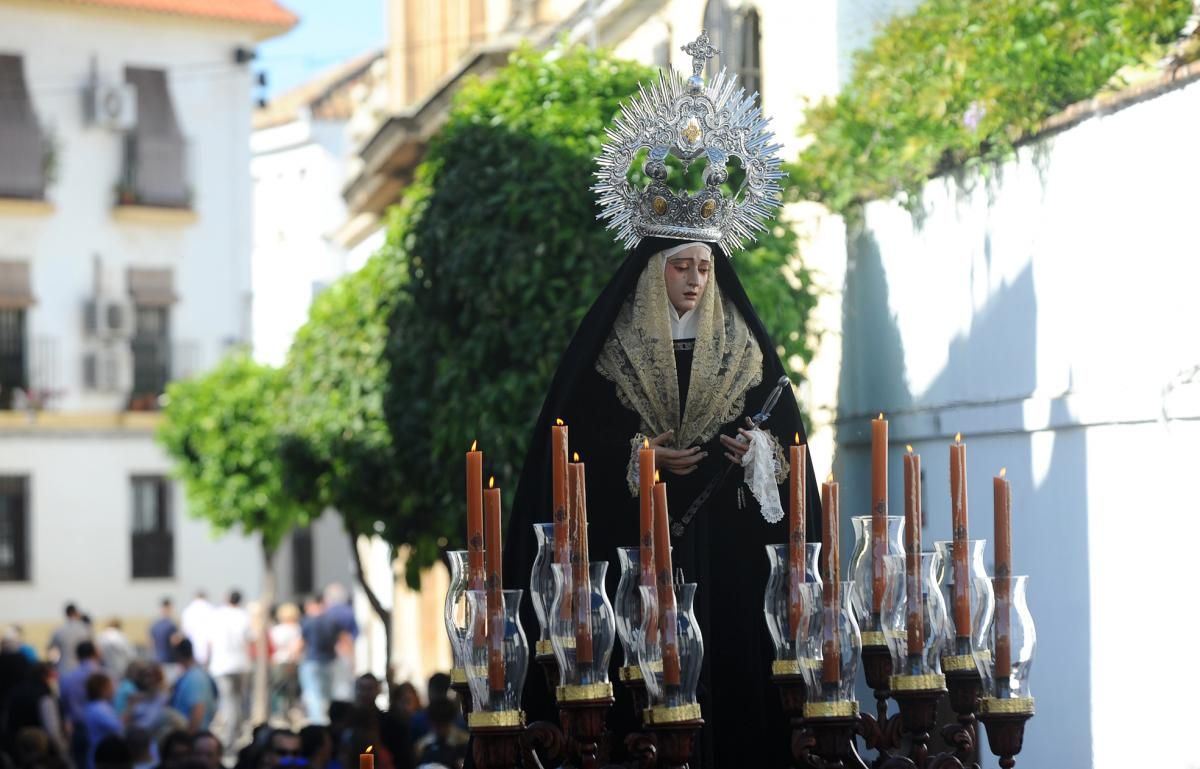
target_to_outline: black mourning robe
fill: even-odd
[[[790,766],[790,731],[769,677],[774,654],[761,607],[769,570],[765,545],[787,542],[786,520],[768,525],[743,480],[743,468],[735,466],[691,521],[682,537],[672,537],[674,567],[683,571],[686,581],[698,583],[694,608],[704,637],[705,655],[698,695],[706,723],[693,767],[726,769]],[[504,585],[527,590],[522,606],[522,622],[532,646],[539,630],[528,592],[531,569],[537,548],[532,523],[552,521],[551,425],[560,417],[569,427],[569,451],[578,452],[586,467],[589,550],[591,559],[610,561],[606,586],[612,599],[620,576],[616,548],[638,544],[639,505],[625,481],[633,436],[640,431],[640,417],[618,401],[615,385],[595,370],[595,362],[623,303],[633,292],[650,256],[679,242],[646,238],[632,251],[584,318],[562,358],[536,423],[522,472],[505,541]],[[743,412],[703,446],[708,455],[694,472],[682,477],[663,471],[672,519],[680,519],[707,484],[730,465],[718,435],[736,436],[746,417],[758,412],[785,368],[726,256],[713,244],[714,276],[725,298],[738,308],[763,352],[762,382],[748,392]],[[619,639],[612,654],[611,675],[617,699],[609,719],[613,760],[623,756],[623,735],[638,728],[630,698],[615,674],[624,661]],[[765,426],[784,447],[797,435],[807,442],[792,390],[787,387]],[[540,668],[531,662],[523,703],[529,720],[555,719],[556,709]],[[809,453],[806,531],[812,540],[820,537],[820,501]],[[691,350],[675,350],[682,409],[690,380]],[[779,488],[785,513],[789,502],[785,484]],[[745,507],[739,507],[738,488],[742,488]]]

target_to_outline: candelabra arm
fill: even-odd
[[[883,759],[887,757],[889,748],[900,744],[901,723],[899,714],[888,717],[884,716],[883,721],[867,713],[862,713],[859,717],[857,732],[863,737],[866,748],[878,751],[879,756],[873,765],[878,767]]]
[[[566,740],[562,731],[557,725],[547,721],[538,721],[528,725],[523,732],[520,741],[524,769],[547,769],[559,766],[564,758],[566,746]]]
[[[633,760],[633,766],[637,769],[657,769],[657,747],[653,733],[635,732],[626,735],[624,742],[627,753]]]

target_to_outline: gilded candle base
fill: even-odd
[[[552,656],[554,653],[552,642],[548,639],[543,639],[536,642],[535,650],[536,656]]]
[[[607,681],[602,683],[575,685],[567,685],[559,686],[556,692],[557,702],[571,702],[590,701],[607,699],[613,696],[612,684]]]
[[[643,676],[639,666],[624,666],[619,669],[619,680],[626,682],[643,680]]]
[[[969,654],[964,655],[944,655],[942,658],[942,667],[945,672],[958,672],[963,671],[976,672],[977,669],[974,656]]]
[[[838,718],[857,717],[859,713],[859,705],[857,701],[836,701],[832,702],[811,702],[804,705],[803,714],[804,718]]]
[[[919,675],[891,675],[889,682],[889,687],[893,692],[902,691],[931,691],[944,690],[946,686],[946,681],[944,676],[940,674],[923,674]]]
[[[664,706],[659,706],[648,708],[644,711],[643,717],[645,725],[677,723],[701,719],[702,715],[701,706],[697,703],[690,703],[685,705],[668,707]]]
[[[887,647],[887,641],[884,632],[880,631],[861,631],[861,640],[862,646],[878,646]]]
[[[984,697],[980,703],[980,714],[1012,714],[1033,715],[1035,711],[1034,706],[1034,698],[1030,697],[1006,698],[996,698]]]
[[[813,658],[804,658],[800,659],[778,660],[772,661],[772,675],[800,675],[804,669],[812,670],[821,668],[822,661]]]
[[[465,669],[460,667],[453,667],[450,674],[452,684],[467,684],[467,677]]]
[[[468,727],[473,728],[508,727],[525,726],[525,712],[520,710],[507,710],[505,711],[474,711],[468,714]]]

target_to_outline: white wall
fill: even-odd
[[[52,129],[58,141],[59,179],[48,191],[53,213],[34,217],[0,216],[0,258],[29,261],[37,304],[27,313],[28,339],[53,341],[55,380],[46,384],[62,392],[50,408],[73,413],[120,412],[128,395],[83,392],[82,304],[92,290],[94,255],[101,257],[109,289],[124,296],[127,267],[170,267],[179,300],[170,310],[172,343],[188,349],[190,367],[209,367],[232,343],[249,337],[250,243],[249,129],[251,104],[251,70],[232,61],[235,47],[254,47],[253,35],[245,28],[176,16],[97,10],[71,3],[0,5],[0,51],[22,55],[33,106],[41,122]],[[160,594],[173,594],[181,603],[199,586],[218,594],[235,585],[254,595],[261,578],[257,543],[233,535],[214,541],[201,523],[188,519],[178,487],[175,506],[176,577],[172,580],[130,580],[129,552],[131,512],[130,474],[169,471],[169,463],[149,429],[84,427],[84,418],[73,429],[3,427],[0,431],[0,473],[31,476],[31,580],[0,585],[0,617],[34,623],[57,619],[64,599],[76,599],[98,619],[111,614],[153,616]],[[127,65],[165,69],[176,118],[188,145],[195,222],[165,225],[133,224],[116,220],[112,211],[122,155],[122,136],[117,132],[85,125],[81,104],[93,63],[102,81],[120,83]]]
[[[971,535],[992,539],[991,476],[1004,466],[1013,485],[1014,570],[1030,576],[1030,604],[1039,630],[1032,681],[1039,714],[1028,726],[1019,764],[1088,766],[1110,769],[1141,763],[1180,768],[1195,766],[1195,750],[1182,739],[1128,740],[1132,701],[1158,712],[1185,712],[1192,692],[1162,659],[1165,638],[1192,638],[1199,625],[1184,586],[1191,581],[1187,546],[1200,535],[1196,504],[1186,486],[1200,452],[1200,363],[1200,306],[1191,294],[1200,280],[1200,250],[1195,237],[1194,179],[1200,175],[1200,157],[1190,150],[1200,118],[1200,84],[1193,84],[1038,141],[988,179],[936,180],[925,188],[925,216],[918,221],[893,202],[869,203],[862,231],[850,233],[844,299],[837,463],[847,513],[867,511],[868,418],[883,409],[892,419],[891,505],[901,510],[898,455],[907,441],[924,454],[929,541],[949,536],[948,445],[960,429],[967,441]]]
[[[147,432],[88,431],[48,434],[44,431],[7,431],[0,443],[0,466],[4,474],[29,474],[31,580],[27,583],[0,583],[0,616],[5,622],[39,623],[58,618],[66,601],[75,601],[99,623],[110,616],[149,617],[156,614],[160,597],[170,595],[181,608],[197,589],[206,589],[214,599],[236,586],[252,598],[259,590],[261,579],[261,551],[256,541],[236,536],[214,537],[207,524],[184,515],[182,487],[174,485],[175,532],[174,579],[131,579],[131,474],[168,474],[169,462]]]
[[[314,121],[303,115],[288,124],[256,131],[252,139],[255,208],[253,264],[254,316],[254,352],[259,361],[281,366],[296,330],[306,322],[316,283],[327,285],[348,270],[346,253],[331,240],[331,234],[345,219],[345,203],[340,194],[345,182],[348,147],[344,121]]]

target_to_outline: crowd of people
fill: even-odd
[[[358,755],[372,745],[377,769],[460,769],[466,757],[467,735],[448,675],[440,673],[429,678],[425,705],[413,683],[382,681],[370,673],[354,676],[353,645],[359,629],[344,588],[331,584],[322,595],[305,600],[303,611],[294,604],[281,604],[271,612],[264,655],[269,665],[268,719],[252,726],[250,715],[254,663],[258,656],[256,621],[235,589],[218,605],[199,592],[176,617],[171,599],[165,598],[143,644],[134,643],[115,619],[96,632],[89,617],[71,603],[42,653],[24,641],[19,626],[8,626],[0,640],[0,769],[275,769],[279,767],[355,769]]]

